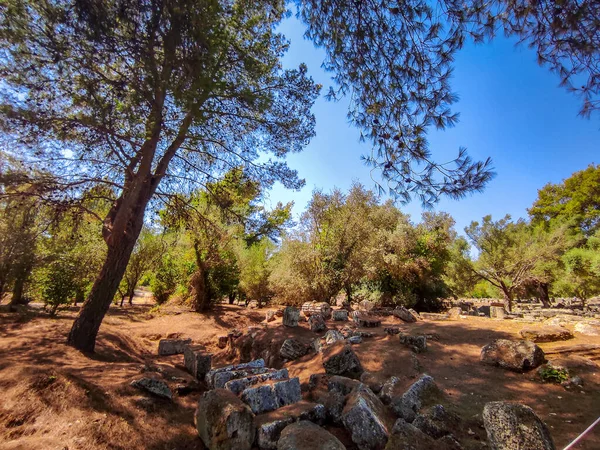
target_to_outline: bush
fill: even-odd
[[[177,287],[178,273],[174,263],[171,257],[167,254],[162,260],[153,278],[150,283],[150,288],[155,299],[159,305],[165,303],[175,291]]]
[[[69,305],[76,294],[77,288],[77,267],[67,258],[57,259],[41,270],[40,276],[41,290],[41,294],[46,308],[49,308],[50,315],[54,316],[60,307]]]
[[[541,378],[544,382],[555,383],[559,384],[569,379],[569,374],[567,369],[559,367],[554,367],[549,365],[545,365],[540,368],[538,372]]]

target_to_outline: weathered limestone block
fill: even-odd
[[[270,380],[283,380],[289,378],[288,370],[286,368],[274,371],[242,378],[234,379],[225,383],[224,388],[232,392],[237,395],[247,388],[260,383]]]
[[[320,314],[314,314],[309,317],[308,321],[311,331],[319,333],[324,331],[328,328],[327,327],[323,318]]]
[[[342,310],[336,310],[332,312],[332,316],[334,321],[347,321],[348,319],[348,311],[344,309]]]
[[[407,309],[403,307],[400,306],[393,310],[392,314],[405,322],[411,323],[417,321],[417,317]]]
[[[341,342],[337,342],[323,351],[323,365],[327,374],[332,375],[339,375],[351,378],[359,378],[364,371],[358,358],[350,346],[345,345]]]
[[[204,393],[199,401],[195,416],[196,427],[200,437],[207,448],[213,450],[250,450],[253,444],[255,435],[254,416],[250,408],[231,392],[223,389],[216,389]]]
[[[206,375],[205,380],[207,384],[210,389],[215,388],[214,383],[214,377],[218,374],[226,372],[237,371],[242,371],[248,369],[257,369],[264,368],[265,364],[264,359],[260,359],[235,365],[231,365],[218,368],[210,370]],[[225,382],[229,381],[229,379],[223,383],[223,387]]]
[[[416,353],[421,353],[427,351],[427,338],[424,336],[412,336],[400,334],[399,339],[401,344],[406,346]]]
[[[158,347],[158,355],[163,356],[179,354],[183,354],[185,346],[191,344],[192,340],[190,339],[160,339]]]
[[[193,375],[197,379],[203,379],[211,369],[212,359],[212,354],[206,353],[204,347],[188,345],[184,349],[184,364],[189,373]]]
[[[283,359],[290,360],[294,360],[299,358],[307,354],[309,349],[307,346],[295,339],[286,339],[283,343],[280,349],[280,355]]]
[[[532,450],[554,450],[555,446],[547,426],[535,413],[530,407],[520,404],[500,401],[487,403],[484,407],[483,418],[489,444],[493,450],[511,450],[515,449]]]
[[[390,404],[393,398],[397,397],[397,387],[400,382],[400,379],[394,376],[392,376],[384,382],[381,390],[378,395],[384,404]]]
[[[302,305],[301,309],[304,316],[308,318],[314,315],[321,315],[322,318],[326,320],[330,319],[332,315],[332,310],[330,305],[326,302],[307,302]]]
[[[390,432],[391,425],[384,406],[381,402],[369,388],[358,389],[349,394],[346,404],[342,413],[342,420],[345,427],[350,433],[352,440],[360,450],[379,450],[385,448]]]
[[[301,421],[287,426],[283,431],[277,445],[277,450],[345,450],[346,448],[337,438],[323,428],[308,421]]]
[[[573,338],[573,334],[568,330],[559,326],[545,326],[543,327],[529,327],[523,328],[520,332],[520,334],[523,339],[538,343],[559,341],[566,340]]]
[[[172,393],[168,386],[165,382],[147,377],[145,377],[140,379],[132,381],[130,384],[131,386],[141,390],[146,391],[158,397],[169,399],[172,399]]]
[[[267,322],[271,322],[275,320],[276,318],[276,311],[274,310],[267,310],[265,314],[265,321]]]
[[[300,314],[300,309],[293,307],[289,306],[284,309],[283,320],[283,325],[290,327],[297,327],[299,322]]]
[[[241,395],[242,401],[248,405],[255,414],[260,414],[278,409],[279,408],[301,401],[301,389],[298,377],[279,381],[268,381],[263,384],[245,389]]]
[[[326,416],[324,405],[305,401],[300,402],[285,406],[274,411],[260,415],[255,418],[255,422],[257,430],[257,444],[262,449],[277,449],[277,443],[284,428],[295,422],[303,420],[307,420],[321,425],[325,420]]]
[[[344,339],[344,337],[342,333],[337,330],[329,330],[325,335],[325,340],[327,345],[330,345],[336,342],[345,340]]]
[[[440,392],[432,377],[424,374],[414,383],[413,383],[405,393],[399,397],[392,399],[391,406],[396,415],[408,422],[412,422],[425,402],[429,400]]]
[[[506,312],[503,306],[490,306],[490,316],[491,318],[500,319],[504,319],[506,316]]]
[[[526,371],[537,367],[545,362],[545,355],[541,348],[531,341],[519,340],[521,341],[512,341],[503,339],[499,339],[482,348],[480,359],[482,363],[496,366],[515,371]]]
[[[254,369],[248,369],[228,371],[221,372],[214,375],[213,380],[213,388],[224,388],[227,383],[235,379],[244,378],[256,375],[271,373],[275,371],[275,369],[267,368],[258,368]]]

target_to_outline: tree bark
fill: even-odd
[[[504,305],[505,309],[509,312],[512,312],[512,301],[513,303],[512,295],[509,291],[505,290],[503,290],[504,298]]]
[[[10,300],[9,309],[10,311],[14,311],[17,305],[22,302],[24,287],[25,283],[31,272],[31,266],[27,266],[25,267],[21,267],[16,276],[13,288],[11,302]]]
[[[88,297],[81,307],[79,314],[73,324],[67,339],[68,344],[84,352],[94,352],[96,339],[101,323],[111,304],[118,289],[125,272],[136,242],[142,229],[145,209],[152,194],[150,188],[137,192],[137,202],[129,198],[122,198],[118,200],[114,209],[109,215],[107,222],[111,225],[116,222],[109,220],[119,213],[118,209],[125,203],[133,204],[128,213],[128,220],[121,220],[123,226],[112,228],[105,236],[108,248],[105,261]]]
[[[546,283],[538,283],[537,290],[538,290],[539,298],[544,308],[550,308],[551,306],[549,296],[548,288],[548,284]]]

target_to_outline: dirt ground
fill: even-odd
[[[265,311],[225,305],[208,314],[191,313],[182,307],[165,307],[159,312],[151,311],[152,303],[137,297],[134,306],[112,307],[101,328],[95,356],[86,356],[65,345],[65,337],[77,312],[75,307],[52,319],[31,307],[18,313],[0,311],[0,449],[116,449],[183,450],[204,448],[195,431],[193,420],[195,406],[204,386],[188,395],[175,395],[172,402],[150,398],[128,385],[132,380],[149,374],[167,381],[171,387],[191,385],[193,379],[184,371],[182,355],[157,357],[158,340],[174,334],[192,339],[214,353],[213,367],[248,359],[267,349],[275,367],[283,366],[276,354],[281,342],[288,337],[294,337],[307,343],[316,337],[305,322],[295,329],[283,327],[281,319],[262,325]],[[496,400],[518,401],[530,405],[548,425],[558,448],[563,448],[600,415],[600,338],[579,335],[568,341],[540,345],[550,360],[559,360],[584,379],[584,389],[566,389],[558,385],[541,383],[534,372],[521,374],[479,364],[481,346],[499,338],[517,338],[519,330],[528,324],[472,317],[464,319],[403,324],[399,319],[388,317],[380,328],[369,329],[375,336],[354,347],[365,369],[380,381],[394,375],[402,379],[402,388],[408,387],[420,373],[431,374],[446,394],[448,403],[463,417],[473,442],[484,449],[485,433],[481,423],[481,413],[485,402]],[[382,328],[393,325],[401,327],[404,332],[433,334],[427,353],[415,355],[399,344],[397,336],[387,336]],[[311,374],[323,372],[321,356],[313,353],[285,365],[293,376],[299,376],[305,388]],[[244,331],[250,326],[256,326],[247,343],[238,348],[221,350],[216,347],[217,337],[234,328]],[[576,449],[600,449],[600,428],[595,430]],[[330,328],[341,328],[344,324],[328,322]],[[341,430],[332,430],[346,441]]]

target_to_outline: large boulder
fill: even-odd
[[[250,450],[253,444],[255,434],[254,415],[248,406],[230,391],[222,389],[216,389],[204,393],[199,401],[195,416],[196,427],[199,435],[205,446],[211,450]]]
[[[232,392],[237,395],[239,394],[247,388],[260,383],[270,380],[283,380],[289,378],[288,370],[285,367],[284,369],[276,370],[269,372],[231,380],[224,384],[224,388]]]
[[[415,322],[418,320],[416,316],[414,314],[404,307],[400,306],[393,310],[392,314],[397,317],[406,322],[410,323]]]
[[[209,388],[222,387],[230,380],[235,378],[239,378],[259,373],[263,373],[267,371],[265,368],[265,361],[261,358],[250,362],[226,366],[210,370],[205,376],[205,380]],[[243,372],[246,374],[244,375],[240,373],[239,376],[229,376],[221,377],[221,375],[228,375],[236,372]],[[219,380],[219,386],[214,385],[217,377]]]
[[[187,345],[191,344],[192,340],[190,339],[160,339],[158,347],[158,355],[163,356],[179,354],[184,354],[184,349]]]
[[[383,383],[382,388],[378,394],[383,403],[387,405],[391,403],[392,399],[396,397],[396,392],[398,388],[398,384],[400,383],[400,379],[395,376],[392,376]]]
[[[492,306],[494,305],[490,306],[490,312],[489,314],[491,318],[500,319],[504,319],[506,316],[506,311],[503,306]]]
[[[442,405],[438,404],[429,409],[425,414],[419,414],[411,424],[416,427],[428,435],[436,439],[438,439],[451,434],[460,429],[461,423],[460,417],[448,410]]]
[[[284,309],[283,318],[283,325],[290,327],[297,327],[300,317],[300,309],[293,307],[289,306]]]
[[[398,417],[403,419],[408,422],[413,422],[422,406],[429,401],[439,395],[440,391],[432,377],[428,375],[424,374],[416,382],[412,384],[406,392],[400,396],[392,399],[391,404],[392,409]]]
[[[345,345],[341,342],[337,342],[323,351],[323,365],[327,374],[332,375],[338,375],[358,379],[364,370],[357,356],[349,345]]]
[[[411,424],[400,418],[395,423],[392,430],[392,433],[384,450],[440,450],[433,438],[427,435]]]
[[[241,395],[242,401],[248,405],[255,414],[260,414],[278,409],[279,408],[301,401],[301,389],[298,377],[290,379],[277,381],[272,380],[256,386],[250,387],[244,390]]]
[[[257,429],[257,444],[262,449],[273,449],[277,448],[277,443],[284,428],[297,421],[306,420],[319,424],[323,423],[326,417],[325,412],[325,407],[321,404],[312,403],[305,401],[302,401],[283,407],[271,412],[256,416],[255,421]]]
[[[140,379],[132,381],[130,384],[131,386],[144,391],[148,392],[153,395],[159,397],[171,400],[172,398],[172,393],[170,389],[166,383],[162,381],[147,377],[145,377]]]
[[[283,359],[290,360],[295,360],[307,354],[309,350],[309,347],[295,339],[285,339],[280,349],[280,355]]]
[[[309,317],[308,321],[311,331],[318,333],[325,331],[327,327],[323,318],[320,314],[314,314]]]
[[[329,392],[339,392],[345,396],[349,394],[353,391],[360,388],[364,388],[365,386],[363,383],[357,380],[341,376],[330,376],[327,385]]]
[[[311,422],[307,421],[301,421],[287,426],[283,431],[277,445],[277,450],[345,450],[346,448],[338,439],[326,430]]]
[[[555,447],[547,426],[535,413],[530,407],[520,404],[500,401],[487,403],[484,407],[483,414],[483,419],[488,438],[488,443],[493,450],[511,450],[515,449],[526,450],[554,450]]]
[[[451,307],[447,312],[449,318],[452,319],[459,319],[462,313],[462,309],[459,307]]]
[[[383,404],[369,388],[361,388],[353,391],[349,394],[344,408],[342,414],[342,421],[346,429],[350,432],[352,440],[360,450],[381,450],[385,448],[390,434],[391,428],[390,420]]]
[[[520,334],[523,339],[538,343],[559,341],[566,340],[573,338],[573,334],[568,330],[560,326],[546,326],[542,327],[526,327],[521,330]]]
[[[526,371],[537,367],[545,362],[545,355],[541,348],[534,343],[526,340],[514,341],[502,339],[498,339],[482,348],[480,358],[481,362],[485,364],[492,365],[515,371]]]

